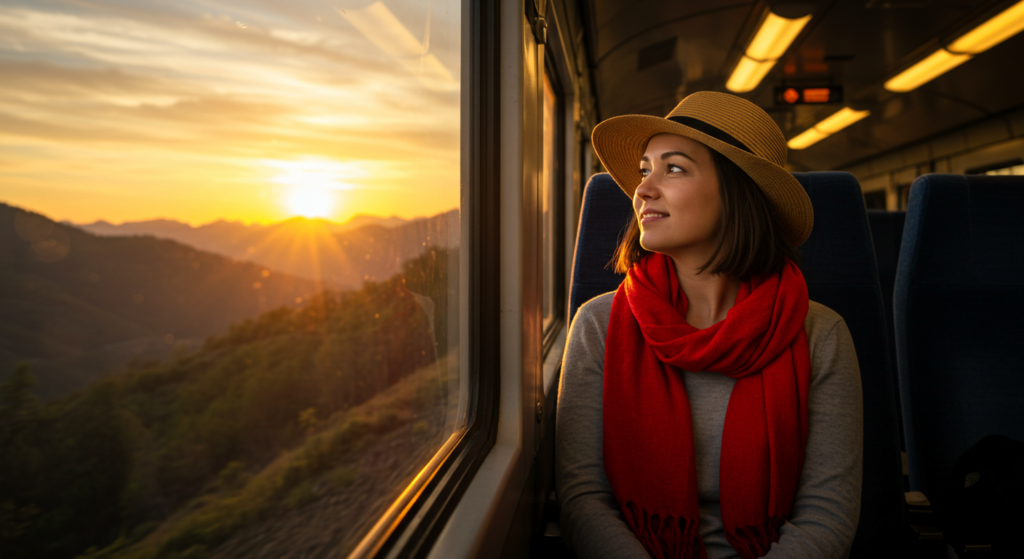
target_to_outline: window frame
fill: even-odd
[[[561,78],[554,61],[555,50],[546,44],[544,51],[543,76],[540,82],[543,89],[543,77],[547,77],[556,96],[554,120],[555,131],[554,144],[555,151],[554,156],[555,165],[551,172],[553,183],[552,197],[554,221],[552,231],[555,236],[553,247],[555,267],[551,272],[551,281],[553,286],[552,315],[551,322],[542,331],[542,356],[546,356],[555,343],[565,322],[567,306],[567,289],[566,285],[567,253],[565,246],[566,224],[566,183],[565,176],[567,167],[566,154],[566,146],[567,132],[565,128],[566,106],[566,95]],[[546,275],[549,271],[545,270],[542,263],[541,272]],[[543,216],[540,225],[543,234]],[[548,242],[541,237],[542,244]]]
[[[471,404],[467,427],[461,438],[445,452],[444,446],[430,463],[437,465],[431,472],[429,464],[404,491],[350,555],[349,559],[363,558],[426,557],[497,438],[500,374],[500,294],[499,290],[500,228],[500,84],[499,5],[483,0],[462,0],[462,37],[462,170],[461,217],[468,222],[468,244],[461,249],[468,255],[468,339],[461,341],[468,346],[468,362],[465,366],[472,376],[469,389],[476,391],[475,404]]]

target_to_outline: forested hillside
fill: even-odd
[[[164,357],[179,343],[192,348],[207,336],[225,331],[230,324],[282,305],[298,306],[304,298],[322,289],[317,282],[283,274],[252,263],[239,262],[174,242],[150,237],[99,237],[5,204],[0,204],[0,381],[8,376],[17,362],[31,360],[39,394],[49,396],[88,384],[102,373],[121,366],[134,356]]]
[[[43,403],[31,394],[32,368],[21,364],[0,391],[0,557],[52,558],[87,557],[159,558],[252,557],[256,549],[268,557],[344,556],[381,507],[389,503],[443,441],[456,398],[449,397],[454,355],[443,338],[454,288],[447,283],[448,260],[458,254],[432,248],[385,282],[370,282],[357,292],[324,292],[305,300],[299,308],[280,307],[232,325],[224,334],[208,338],[198,351],[173,355],[161,363],[141,364],[107,376],[81,390]]]

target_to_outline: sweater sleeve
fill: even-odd
[[[839,319],[817,348],[812,347],[813,378],[809,398],[809,426],[805,452],[805,461],[789,521],[780,528],[780,542],[775,542],[765,557],[769,559],[824,558],[828,559],[848,557],[858,524],[862,479],[863,435],[862,395],[858,362],[851,336],[845,322]]]
[[[602,422],[604,341],[609,313],[603,306],[610,307],[612,294],[591,301],[581,307],[571,326],[562,368],[556,420],[556,492],[560,506],[560,526],[564,539],[580,559],[603,558],[627,558],[648,559],[649,555],[624,521],[604,471],[602,452]]]

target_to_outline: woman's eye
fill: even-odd
[[[650,170],[641,168],[639,171],[640,176],[645,178],[650,174]]]
[[[684,170],[681,166],[673,164],[669,163],[671,164],[668,164],[668,168],[669,172],[683,172]]]

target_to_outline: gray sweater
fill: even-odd
[[[804,464],[789,521],[781,527],[780,541],[773,544],[767,558],[847,558],[858,522],[862,476],[862,398],[859,369],[850,333],[843,319],[831,309],[812,301],[805,323],[813,366],[809,400],[809,423]],[[614,292],[594,298],[581,307],[571,326],[560,381],[556,425],[556,490],[561,509],[560,525],[563,536],[579,558],[646,558],[650,557],[624,521],[604,471],[602,455],[602,402],[604,347]],[[725,414],[734,379],[712,372],[684,372],[683,378],[692,409],[700,517],[699,531],[709,559],[738,558],[726,539],[720,515],[719,498],[719,459]]]

